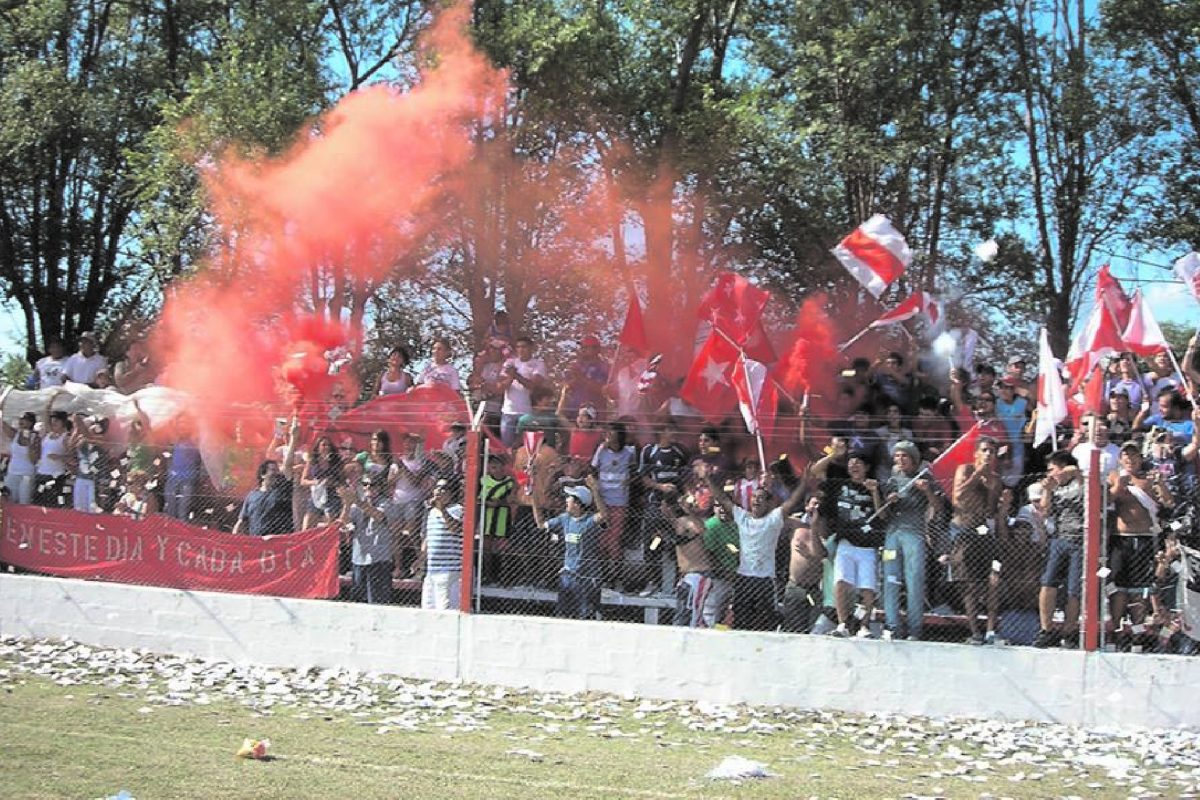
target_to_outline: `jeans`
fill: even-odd
[[[365,565],[353,565],[353,587],[356,601],[372,604],[380,604],[391,603],[393,594],[392,575],[394,568],[393,562],[389,561]]]
[[[195,477],[179,476],[168,474],[165,484],[164,493],[165,513],[169,516],[182,521],[188,521],[191,501],[195,491],[197,481]]]
[[[899,601],[901,584],[905,587],[907,595],[907,616],[908,636],[915,639],[920,637],[922,628],[925,602],[926,564],[926,544],[924,536],[920,533],[889,531],[886,536],[883,552],[883,566],[884,580],[883,595],[886,627],[893,631],[900,631]]]
[[[734,580],[734,628],[740,630],[772,631],[778,626],[773,579],[769,577],[752,577],[738,574]]]
[[[581,576],[570,572],[562,572],[559,577],[559,591],[556,610],[557,616],[564,618],[579,619],[595,619],[600,591],[600,584],[598,579]]]
[[[500,423],[500,436],[502,441],[506,447],[512,448],[518,437],[518,424],[521,414],[501,414]]]

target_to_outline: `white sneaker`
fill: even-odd
[[[836,638],[848,638],[849,635],[847,627],[844,623],[840,623],[828,634]]]
[[[876,638],[869,626],[864,624],[856,633],[856,637],[862,639],[872,639]]]

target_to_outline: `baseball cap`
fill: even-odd
[[[600,347],[600,340],[594,335],[585,335],[580,341],[580,346],[585,347]]]
[[[1010,366],[1018,364],[1025,364],[1026,362],[1025,358],[1021,356],[1017,355],[1009,358],[1007,363]]]
[[[584,486],[571,486],[564,489],[564,494],[568,496],[574,497],[585,506],[590,506],[593,500],[591,490]]]

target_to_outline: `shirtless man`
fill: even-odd
[[[952,493],[953,509],[950,532],[952,550],[962,549],[962,574],[952,575],[951,581],[962,582],[963,600],[971,634],[968,642],[972,644],[994,643],[999,605],[999,573],[994,567],[998,551],[997,538],[1007,533],[1007,513],[1003,506],[1004,496],[1011,505],[1012,493],[1004,488],[997,470],[998,445],[996,439],[982,435],[976,443],[973,463],[959,466],[955,474]],[[986,633],[980,634],[978,630],[978,608],[981,595],[985,597],[987,614]]]
[[[793,528],[790,547],[789,574],[783,602],[783,632],[809,633],[822,609],[823,560],[827,556],[822,537],[824,527],[819,518],[820,497],[816,495],[809,498],[805,513]]]
[[[690,497],[683,497],[673,508],[670,500],[663,500],[663,513],[667,518],[675,517],[675,522],[671,537],[681,577],[675,587],[676,603],[674,625],[694,628],[705,627],[703,611],[712,582],[711,574],[712,566],[708,550],[704,543],[705,523]]]
[[[1137,443],[1129,442],[1120,449],[1119,470],[1109,475],[1109,486],[1116,517],[1116,530],[1110,538],[1108,548],[1108,563],[1112,573],[1112,581],[1117,590],[1110,597],[1111,618],[1119,627],[1127,609],[1134,625],[1141,624],[1147,612],[1143,603],[1129,604],[1130,590],[1146,590],[1153,582],[1155,539],[1160,530],[1158,515],[1160,508],[1174,506],[1174,499],[1162,471],[1147,469]],[[1129,646],[1123,631],[1117,630],[1117,645],[1121,647]]]

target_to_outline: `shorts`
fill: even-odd
[[[1045,566],[1040,581],[1042,587],[1056,588],[1065,582],[1068,596],[1077,598],[1081,596],[1082,578],[1082,545],[1080,541],[1058,538],[1050,540]]]
[[[1141,535],[1125,535],[1113,535],[1109,538],[1108,563],[1111,570],[1111,582],[1120,589],[1143,588],[1150,586],[1154,581],[1155,537],[1149,534]]]
[[[834,582],[847,583],[860,590],[878,592],[877,553],[875,549],[856,546],[843,541],[838,546],[834,564]]]
[[[683,574],[675,588],[676,603],[674,625],[694,628],[706,627],[703,613],[708,593],[711,587],[711,579],[707,573],[697,572]]]
[[[993,570],[993,563],[997,559],[998,551],[996,540],[992,534],[979,534],[974,530],[951,524],[950,531],[952,562],[961,560],[961,569],[956,569],[952,581],[957,582],[983,583],[988,580]]]

